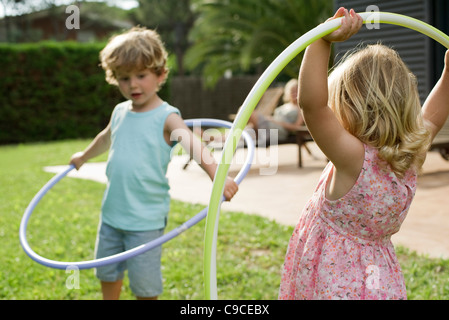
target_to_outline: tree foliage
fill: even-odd
[[[282,51],[303,34],[322,22],[331,15],[334,2],[327,0],[192,0],[196,11],[199,16],[190,35],[194,45],[188,50],[185,61],[187,67],[191,70],[196,70],[204,76],[208,83],[212,85],[229,70],[235,73],[250,72],[261,73]],[[283,74],[296,78],[301,56],[299,56],[283,70]]]
[[[193,26],[196,17],[195,13],[191,10],[191,0],[139,0],[139,5],[138,9],[133,10],[133,18],[136,23],[151,28],[156,29],[161,36],[170,52],[171,51],[175,54],[177,62],[177,70],[180,75],[184,75],[184,55],[190,45],[188,38],[188,34]]]

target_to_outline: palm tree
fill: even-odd
[[[188,51],[185,58],[186,66],[191,70],[198,70],[203,76],[209,85],[213,85],[229,70],[235,73],[249,72],[260,73],[289,45],[300,36],[330,16],[332,12],[332,1],[325,0],[191,0],[199,16],[190,34],[193,45]],[[285,68],[283,73],[291,77],[296,77],[301,59],[300,55]]]

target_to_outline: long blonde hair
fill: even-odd
[[[388,162],[397,176],[402,177],[409,168],[415,165],[418,170],[422,165],[430,144],[430,133],[426,130],[421,114],[421,107],[417,87],[417,82],[416,78],[402,60],[396,51],[380,44],[368,46],[348,55],[346,59],[336,67],[329,77],[329,103],[335,114],[346,130],[363,142],[378,149],[380,158]]]
[[[155,74],[159,76],[164,73],[168,73],[167,62],[168,55],[158,33],[153,30],[147,29],[143,27],[134,27],[129,30],[121,34],[112,37],[104,49],[100,53],[101,65],[106,73],[106,81],[111,84],[117,85],[117,80],[115,74],[117,70],[126,71],[131,71],[149,69]]]

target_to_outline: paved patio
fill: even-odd
[[[313,143],[310,145],[313,157],[303,151],[303,159],[304,169],[297,168],[297,145],[283,145],[266,149],[257,149],[255,159],[250,171],[241,184],[239,191],[232,201],[222,204],[222,215],[226,211],[239,211],[251,214],[257,214],[287,225],[295,225],[302,209],[314,190],[326,162],[325,158]],[[419,179],[417,193],[408,215],[399,233],[393,236],[393,243],[403,245],[422,254],[437,258],[441,257],[449,259],[449,164],[437,152],[430,152]],[[170,181],[172,198],[183,201],[208,205],[213,184],[196,163],[192,162],[186,170],[181,170],[187,160],[186,156],[178,156],[173,159],[169,167],[168,176]],[[78,172],[70,172],[71,176],[95,180],[102,183],[106,182],[104,171],[105,163],[89,163]],[[246,149],[239,149],[230,168],[229,174],[234,177],[240,168],[246,153]],[[60,166],[45,169],[52,172],[59,172]],[[216,158],[220,160],[220,153],[216,153]]]

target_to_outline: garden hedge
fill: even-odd
[[[123,100],[117,88],[106,83],[104,77],[104,72],[99,65],[99,53],[104,45],[99,43],[83,44],[72,42],[43,42],[31,44],[0,44],[0,117],[0,144],[14,144],[18,143],[94,137],[101,130],[107,125],[114,106]],[[161,93],[162,98],[166,98],[168,87],[168,82]]]

